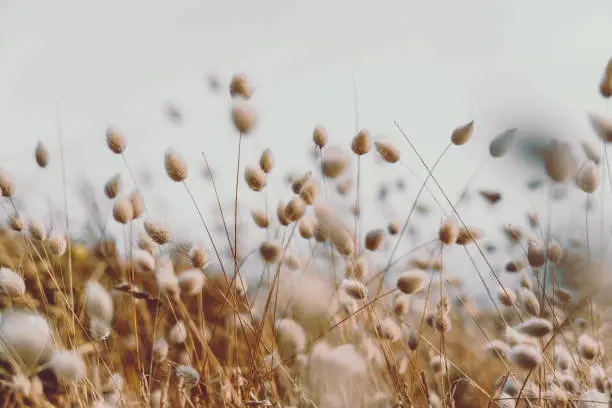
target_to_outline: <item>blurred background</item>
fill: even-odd
[[[509,224],[526,225],[525,211],[546,210],[546,190],[529,190],[526,184],[544,176],[533,147],[553,136],[571,144],[580,163],[585,160],[579,144],[583,139],[598,143],[586,117],[589,112],[611,115],[598,90],[598,82],[612,51],[612,3],[604,0],[578,1],[378,1],[262,0],[258,1],[146,0],[92,2],[76,1],[0,0],[0,166],[14,175],[24,211],[49,223],[62,218],[63,198],[58,131],[63,135],[68,183],[69,212],[76,225],[92,216],[83,200],[83,183],[88,182],[87,199],[99,201],[102,218],[107,218],[112,205],[103,195],[103,182],[120,171],[127,191],[134,187],[124,164],[105,147],[106,127],[115,125],[128,139],[126,154],[152,215],[172,225],[175,234],[206,241],[198,216],[183,188],[170,181],[164,173],[163,154],[170,147],[184,155],[190,167],[189,184],[211,224],[220,221],[213,190],[206,174],[202,152],[210,163],[227,212],[231,213],[239,138],[230,121],[229,79],[237,72],[246,73],[256,87],[252,102],[258,116],[257,130],[243,140],[241,166],[256,163],[263,148],[272,148],[278,164],[266,190],[267,198],[289,198],[284,175],[311,169],[312,131],[315,125],[326,126],[331,144],[348,148],[357,128],[366,128],[379,140],[389,140],[401,149],[406,167],[383,165],[372,153],[362,160],[362,231],[392,220],[403,222],[426,172],[392,122],[397,120],[430,166],[446,146],[454,127],[475,120],[474,138],[467,145],[450,149],[434,173],[452,200],[457,199],[470,179],[473,187],[503,191],[505,199],[493,206],[476,197],[460,210],[466,222],[482,227],[491,239],[502,236],[500,216]],[[575,196],[577,207],[559,209],[553,234],[585,232],[584,194]],[[487,159],[490,139],[510,128],[519,128],[519,139],[511,156],[498,160]],[[434,238],[443,213],[426,193],[433,220],[420,230],[418,218],[413,222],[418,234],[408,246]],[[247,190],[241,173],[241,209],[264,208],[264,199]],[[38,169],[32,155],[39,140],[48,147],[51,155],[49,169]],[[392,188],[391,196],[384,203],[377,199],[382,185]],[[406,181],[406,191],[395,188],[398,178]],[[431,188],[448,211],[448,207],[432,183]],[[211,77],[221,86],[218,90],[211,88]],[[458,256],[458,266],[470,260]]]

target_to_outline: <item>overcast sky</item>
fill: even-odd
[[[418,161],[393,126],[394,119],[400,122],[430,164],[442,152],[454,127],[475,119],[474,143],[451,150],[439,169],[440,182],[456,193],[485,156],[489,139],[522,121],[541,121],[566,139],[595,138],[585,120],[585,111],[606,112],[606,105],[597,92],[598,80],[612,52],[612,2],[607,0],[417,1],[327,1],[261,0],[255,1],[149,0],[97,1],[0,0],[0,166],[14,174],[29,211],[42,218],[47,207],[38,204],[47,192],[61,205],[56,109],[58,105],[65,143],[70,183],[84,177],[99,185],[117,171],[122,173],[129,187],[128,175],[119,158],[105,149],[104,136],[107,125],[117,126],[128,138],[126,157],[137,173],[149,167],[158,183],[148,191],[156,217],[176,223],[178,229],[191,230],[199,222],[183,190],[163,177],[163,152],[171,146],[187,157],[193,177],[192,186],[199,200],[210,203],[212,188],[198,178],[204,151],[219,175],[221,187],[226,194],[233,190],[237,137],[229,122],[230,95],[215,95],[207,89],[206,75],[217,74],[225,87],[234,72],[245,72],[257,87],[252,103],[259,116],[257,131],[244,142],[243,164],[254,163],[263,148],[272,147],[281,170],[307,170],[308,162],[304,152],[310,145],[312,128],[319,123],[327,127],[332,143],[347,146],[354,133],[353,75],[357,86],[359,126],[399,145],[411,168],[424,175]],[[485,187],[520,185],[516,171],[492,162],[477,180]],[[364,184],[373,186],[376,179],[392,179],[401,173],[412,178],[407,169],[377,167],[374,158],[367,156]],[[52,156],[48,171],[37,170],[31,154],[39,139],[49,146]],[[171,124],[164,114],[164,105],[171,102],[180,108],[185,120],[181,127]],[[405,217],[410,201],[383,210],[395,217]],[[269,190],[288,196],[281,188],[283,172],[278,173]]]

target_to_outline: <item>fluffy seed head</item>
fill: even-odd
[[[187,329],[183,321],[179,321],[169,329],[168,338],[171,344],[181,344],[185,342],[187,338],[188,334]]]
[[[375,147],[381,158],[385,161],[389,163],[397,163],[400,159],[400,151],[394,146],[391,143],[383,141],[378,141],[374,143]]]
[[[344,279],[341,285],[342,289],[350,296],[355,299],[361,300],[367,297],[367,287],[361,282],[357,280],[353,279]]]
[[[474,121],[470,121],[470,122],[459,127],[454,130],[451,136],[451,140],[453,144],[458,145],[462,145],[468,142],[471,137],[473,133]]]
[[[192,367],[188,365],[179,365],[176,369],[176,374],[183,382],[183,386],[187,389],[191,389],[199,383],[200,379],[200,375],[197,370]]]
[[[313,135],[313,141],[317,147],[322,148],[326,145],[327,141],[327,132],[325,128],[321,126],[319,126],[314,128]]]
[[[460,227],[458,235],[456,241],[457,244],[462,245],[466,245],[482,238],[483,237],[483,233],[480,229],[473,227],[464,228],[466,227]]]
[[[53,354],[49,363],[49,366],[55,374],[58,379],[69,382],[76,382],[81,380],[85,377],[87,370],[84,361],[78,353],[65,350],[57,351]]]
[[[553,327],[551,323],[544,319],[534,317],[524,321],[514,328],[521,333],[525,334],[532,337],[542,337],[552,332]]]
[[[598,355],[599,351],[599,347],[596,341],[586,334],[583,334],[579,336],[577,344],[578,352],[581,357],[586,360],[592,360]]]
[[[587,141],[582,141],[581,146],[588,160],[592,161],[596,164],[599,164],[601,160],[601,152],[591,143]]]
[[[163,245],[167,243],[172,239],[172,235],[169,229],[164,225],[159,222],[152,219],[146,219],[143,224],[145,231],[150,238],[158,245]]]
[[[133,219],[138,219],[144,214],[145,210],[145,206],[144,201],[141,194],[139,190],[134,190],[128,197],[130,201],[133,211]]]
[[[54,344],[51,329],[46,319],[37,313],[19,309],[6,309],[1,313],[0,326],[0,360],[8,362],[14,362],[20,367],[21,371],[27,374],[36,369],[42,363],[49,359],[54,350]]]
[[[25,284],[21,276],[20,277],[17,273],[10,269],[5,267],[0,267],[0,296],[11,297],[17,297],[21,296],[25,294]]]
[[[175,182],[181,182],[185,180],[188,176],[188,170],[186,162],[180,154],[172,149],[168,149],[165,154],[165,167],[167,175]]]
[[[599,183],[599,179],[596,165],[593,161],[589,161],[580,169],[577,180],[577,184],[583,191],[587,193],[591,193],[595,192],[598,187]]]
[[[510,360],[523,369],[527,370],[531,370],[541,364],[543,360],[541,353],[538,348],[530,345],[522,344],[518,344],[511,348],[510,355]]]
[[[545,168],[548,175],[554,182],[563,182],[567,180],[571,174],[573,169],[573,163],[567,146],[555,140],[551,144],[545,153]]]
[[[498,293],[498,298],[501,304],[508,307],[512,306],[515,302],[516,300],[516,296],[515,292],[509,289],[499,288]]]
[[[290,224],[290,221],[287,219],[286,214],[286,205],[283,201],[279,201],[277,208],[277,216],[281,225],[286,226]]]
[[[134,251],[133,256],[134,263],[138,272],[149,273],[153,272],[155,269],[155,260],[151,253],[145,250],[139,249]]]
[[[91,318],[96,317],[106,322],[111,322],[113,317],[114,310],[112,297],[100,283],[96,281],[90,281],[86,283],[85,294],[85,304],[84,306],[86,314]]]
[[[62,256],[66,252],[67,246],[66,239],[62,236],[54,234],[49,238],[48,242],[51,253],[56,256]]]
[[[251,210],[251,215],[255,224],[259,227],[262,228],[268,228],[269,224],[269,218],[265,212],[257,210]]]
[[[552,240],[549,244],[548,246],[547,253],[548,260],[555,264],[559,264],[559,263],[563,257],[564,252],[562,247],[561,246],[556,240]]]
[[[126,224],[133,220],[133,209],[130,201],[128,197],[123,196],[116,199],[113,206],[113,216],[116,221],[122,224]]]
[[[24,230],[25,224],[24,220],[20,217],[14,214],[10,216],[9,221],[9,225],[11,229],[17,232],[20,232]]]
[[[372,144],[370,134],[367,130],[361,130],[353,139],[351,146],[352,151],[357,155],[361,156],[367,154],[371,149]]]
[[[48,151],[41,141],[39,141],[35,150],[35,158],[37,163],[41,168],[45,168],[48,164],[49,159],[49,155]]]
[[[260,247],[260,253],[265,262],[273,264],[279,262],[282,257],[284,252],[282,247],[274,243],[270,242],[263,242]]]
[[[439,230],[439,238],[441,242],[447,245],[454,244],[457,240],[459,236],[459,228],[457,224],[453,221],[445,221],[441,226]]]
[[[291,181],[291,189],[294,194],[299,194],[302,189],[306,183],[310,180],[312,176],[312,172],[308,171],[300,177],[296,178]]]
[[[109,324],[105,321],[99,318],[94,316],[89,319],[89,333],[91,338],[93,342],[99,342],[105,340],[110,336],[111,328]]]
[[[4,170],[0,170],[0,191],[3,197],[13,197],[15,189],[13,180],[11,176]]]
[[[328,149],[324,152],[323,156],[323,160],[321,162],[321,170],[323,174],[327,177],[332,179],[336,178],[342,174],[345,170],[348,164],[348,158],[346,154],[343,150],[337,148],[335,149]]]
[[[365,241],[365,246],[368,250],[372,251],[376,251],[383,245],[384,241],[385,234],[383,229],[376,229],[370,231],[366,234]]]
[[[169,345],[167,341],[163,337],[159,337],[154,341],[152,349],[152,356],[154,361],[158,363],[164,361],[168,354],[169,349]]]
[[[540,304],[538,299],[536,295],[530,290],[525,289],[520,292],[520,298],[523,305],[523,309],[524,309],[526,313],[532,316],[537,316],[540,312]]]
[[[402,273],[397,281],[397,286],[403,293],[408,294],[412,294],[420,291],[423,287],[426,278],[426,274],[422,271],[418,270],[410,270]]]
[[[516,128],[508,129],[497,136],[492,140],[489,146],[489,150],[490,156],[496,158],[500,158],[504,156],[508,151],[512,144],[515,138],[517,129]]]
[[[261,191],[266,185],[267,181],[267,177],[265,172],[261,168],[249,166],[245,170],[245,179],[248,186],[254,191]]]
[[[107,145],[112,152],[116,154],[121,154],[125,151],[126,147],[126,140],[122,133],[119,132],[119,130],[108,127],[106,134],[106,139]]]
[[[43,241],[46,239],[46,228],[43,223],[38,220],[30,220],[29,225],[29,232],[31,237],[36,240]]]
[[[497,340],[493,340],[485,346],[485,350],[489,353],[494,357],[500,359],[506,358],[510,352],[510,347],[506,343],[501,340],[495,339]]]
[[[239,132],[243,134],[247,134],[251,132],[255,127],[257,122],[255,114],[252,110],[249,105],[244,103],[236,104],[232,107],[231,115],[234,125]]]
[[[266,174],[270,173],[273,169],[274,165],[274,157],[271,149],[267,148],[262,153],[260,159],[260,167]]]
[[[280,355],[287,357],[303,352],[306,346],[307,341],[306,334],[302,326],[295,321],[294,320],[285,318],[279,320],[275,323],[276,329],[277,341]]]
[[[299,232],[303,239],[308,239],[312,238],[314,231],[314,225],[312,220],[306,218],[302,218],[299,223]]]
[[[194,247],[191,252],[190,257],[191,262],[194,268],[202,268],[206,266],[208,262],[208,256],[206,252],[203,248],[198,247]]]
[[[285,209],[285,216],[290,222],[294,222],[300,219],[305,213],[306,208],[303,200],[299,197],[296,197],[289,201]]]
[[[247,76],[241,73],[236,73],[232,78],[230,84],[230,95],[233,97],[241,97],[247,100],[250,99],[253,93],[253,88],[251,83]]]
[[[113,176],[105,183],[104,190],[105,195],[110,199],[115,198],[121,190],[121,176],[119,172]]]
[[[192,296],[202,292],[205,282],[205,275],[198,269],[192,269],[182,272],[178,279],[178,282],[181,292],[188,296]]]
[[[318,186],[314,180],[308,180],[304,184],[299,192],[299,195],[306,205],[313,205],[319,197],[319,190]]]
[[[527,258],[530,265],[535,268],[538,268],[542,266],[546,263],[546,257],[545,250],[538,242],[531,240],[528,245]]]
[[[387,228],[390,235],[394,235],[398,234],[400,230],[400,226],[399,224],[395,222],[390,222]]]
[[[345,270],[345,276],[348,278],[355,279],[361,281],[366,277],[368,268],[366,258],[361,257],[354,261],[352,260],[347,263]]]

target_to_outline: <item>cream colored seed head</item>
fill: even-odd
[[[610,98],[612,95],[612,57],[608,62],[603,74],[599,87],[601,95],[605,98]]]
[[[286,205],[283,201],[279,201],[277,209],[277,216],[280,223],[284,226],[286,226],[290,224],[290,220],[286,217]]]
[[[145,231],[148,235],[155,243],[159,245],[163,245],[167,243],[172,239],[172,235],[169,229],[164,225],[152,219],[146,219],[143,224]]]
[[[140,218],[144,214],[145,210],[145,206],[144,201],[141,194],[139,190],[135,190],[129,195],[129,199],[131,203],[133,211],[133,218],[136,219]]]
[[[365,248],[371,251],[375,251],[382,247],[384,241],[385,235],[384,230],[380,229],[370,230],[366,235],[365,240]]]
[[[306,205],[313,205],[319,197],[319,190],[318,186],[314,180],[308,180],[302,187],[299,193],[300,198],[303,200]]]
[[[472,135],[474,126],[474,121],[470,121],[470,122],[459,127],[454,130],[451,136],[451,140],[453,144],[458,145],[462,145],[468,142]]]
[[[408,294],[412,294],[420,291],[423,287],[424,282],[426,278],[426,274],[419,270],[409,270],[401,274],[397,281],[397,286],[403,293]]]
[[[49,155],[48,151],[42,142],[38,142],[37,146],[35,150],[35,158],[37,163],[41,168],[45,168],[48,164],[49,160]]]
[[[257,167],[252,167],[250,166],[245,169],[245,179],[249,187],[254,191],[260,191],[266,186],[267,182],[267,177],[265,172],[261,168]]]
[[[66,239],[62,236],[55,234],[50,237],[48,242],[51,253],[57,256],[62,256],[66,252],[67,246]]]
[[[9,297],[17,297],[25,295],[25,284],[22,277],[12,270],[8,268],[2,267],[0,269],[0,296]]]
[[[3,170],[0,170],[0,192],[3,197],[11,197],[14,195],[15,189],[14,183],[12,178],[9,173]]]
[[[459,236],[459,228],[457,224],[450,220],[442,224],[439,230],[439,238],[441,242],[447,245],[454,244],[457,240]]]
[[[306,218],[302,218],[299,223],[299,232],[303,239],[308,239],[312,238],[314,231],[314,225],[312,220]]]
[[[235,104],[232,108],[231,116],[233,121],[234,125],[239,132],[243,134],[247,134],[251,132],[255,127],[257,123],[256,117],[250,106],[244,103],[239,104]]]
[[[263,211],[257,210],[251,210],[251,215],[255,224],[259,227],[264,229],[269,227],[269,217]]]
[[[263,151],[261,156],[260,159],[260,166],[263,171],[267,174],[271,172],[273,170],[275,162],[274,159],[273,153],[272,153],[271,149],[268,148]]]
[[[122,224],[126,224],[133,220],[133,209],[130,200],[126,197],[118,197],[114,203],[113,208],[113,216],[116,221]]]
[[[190,259],[193,266],[197,268],[202,268],[206,266],[208,262],[208,257],[206,251],[203,249],[199,247],[194,247],[191,252]]]
[[[38,220],[31,220],[29,224],[29,230],[30,236],[34,239],[41,241],[44,241],[46,238],[46,228],[44,224]]]
[[[573,170],[573,163],[567,146],[555,140],[552,143],[545,155],[545,168],[548,175],[554,182],[564,182],[569,178]]]
[[[113,153],[117,154],[121,154],[125,151],[126,147],[126,140],[124,136],[117,130],[109,127],[106,133],[106,141],[109,148]]]
[[[367,130],[361,130],[353,139],[351,146],[352,151],[357,155],[361,156],[367,154],[371,150],[372,144],[370,134]]]
[[[284,252],[282,247],[276,244],[269,242],[263,242],[260,247],[260,253],[265,262],[273,264],[279,262],[282,258]]]
[[[290,200],[285,209],[285,216],[290,222],[294,222],[302,218],[305,213],[306,208],[303,200],[300,197],[296,197]]]
[[[584,192],[588,193],[592,193],[596,191],[599,185],[599,180],[597,166],[593,161],[588,161],[580,170],[577,180],[577,184]]]
[[[232,78],[230,84],[230,95],[233,97],[241,97],[247,100],[251,98],[253,93],[253,88],[251,82],[247,76],[241,73],[236,73]]]
[[[188,170],[187,165],[185,161],[179,153],[171,149],[168,149],[165,154],[165,167],[167,175],[175,182],[181,182],[185,180],[188,176]]]
[[[20,217],[14,214],[10,216],[9,222],[10,228],[14,230],[15,231],[20,232],[24,230],[25,224],[24,220]]]
[[[400,151],[394,146],[391,143],[383,141],[378,141],[374,143],[376,149],[383,160],[389,163],[397,163],[400,159]]]
[[[121,176],[119,172],[113,176],[105,183],[104,190],[105,195],[110,199],[115,198],[121,190],[122,183],[121,182]]]
[[[321,126],[319,126],[314,129],[313,134],[313,141],[317,147],[322,148],[326,145],[327,141],[327,133],[325,128]]]

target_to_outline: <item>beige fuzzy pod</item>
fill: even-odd
[[[456,243],[459,236],[459,227],[454,221],[451,220],[444,222],[441,226],[439,230],[439,238],[442,243],[449,245]]]
[[[289,201],[285,209],[285,217],[291,222],[297,221],[302,218],[306,211],[306,207],[304,201],[300,197],[296,197]]]
[[[245,74],[241,73],[236,73],[232,78],[230,84],[230,95],[233,97],[240,97],[247,100],[251,98],[253,93],[253,89],[252,84],[249,78]]]
[[[260,157],[260,168],[267,174],[268,174],[273,170],[275,162],[274,157],[274,156],[271,149],[267,148],[262,152],[262,153]]]
[[[121,154],[125,151],[127,144],[125,137],[120,133],[118,129],[113,128],[109,127],[106,133],[106,139],[107,145],[112,152],[116,154]]]
[[[182,381],[183,386],[187,389],[191,389],[199,383],[200,379],[200,375],[197,370],[192,367],[188,365],[179,365],[176,369],[176,374]]]
[[[521,368],[525,370],[531,370],[535,368],[541,364],[543,360],[542,354],[538,348],[531,345],[522,344],[518,344],[511,348],[509,357],[511,361]]]
[[[23,219],[17,215],[14,214],[10,216],[9,221],[9,225],[11,229],[17,232],[22,232],[25,227],[25,223]]]
[[[456,128],[453,132],[451,136],[451,140],[453,144],[458,145],[462,145],[468,142],[472,136],[474,127],[474,120]]]
[[[277,263],[282,259],[284,251],[280,245],[270,242],[263,242],[260,246],[259,251],[261,256],[266,263],[272,264]]]
[[[552,323],[542,318],[532,317],[522,322],[514,328],[519,332],[525,334],[532,337],[543,337],[547,335],[552,332],[553,328]]]
[[[169,345],[167,341],[163,337],[159,337],[154,341],[152,349],[152,357],[154,361],[158,363],[164,361],[168,355],[169,349]]]
[[[188,176],[188,172],[187,163],[179,153],[172,149],[168,149],[165,154],[165,167],[167,175],[175,182],[181,182],[185,180]]]
[[[300,198],[304,201],[305,204],[310,206],[314,204],[317,200],[319,196],[319,188],[314,180],[307,180],[304,184],[300,190],[299,193]]]
[[[582,141],[581,146],[585,155],[587,159],[593,162],[598,165],[600,164],[602,155],[600,150],[592,143],[589,141]]]
[[[231,116],[233,123],[235,127],[240,133],[244,134],[248,134],[253,131],[257,124],[257,119],[255,114],[252,109],[247,103],[243,103],[233,105],[231,112]]]
[[[532,240],[528,243],[527,258],[530,265],[535,268],[538,268],[542,266],[546,263],[546,257],[545,248],[536,241]]]
[[[291,357],[304,351],[307,343],[307,339],[305,331],[298,323],[291,319],[286,318],[278,320],[275,324],[277,339],[277,343],[280,355],[286,358]]]
[[[143,224],[145,231],[150,238],[158,245],[163,245],[167,243],[172,239],[172,235],[170,231],[166,226],[155,220],[151,219],[146,219]]]
[[[344,279],[341,284],[341,288],[350,296],[355,299],[362,300],[366,298],[368,293],[367,288],[363,283],[355,279]]]
[[[367,154],[371,149],[372,145],[370,133],[366,130],[362,129],[353,139],[351,145],[351,149],[355,154],[359,156]]]
[[[86,314],[91,318],[96,317],[106,322],[111,322],[114,314],[114,307],[112,297],[104,287],[98,281],[90,281],[86,283],[85,292],[85,302],[84,306]]]
[[[322,161],[321,162],[321,171],[324,176],[333,180],[343,174],[347,167],[349,161],[346,152],[339,148],[335,147],[330,147],[332,148],[327,148],[324,152]]]
[[[199,247],[194,247],[191,252],[190,257],[191,262],[194,267],[197,268],[204,268],[208,263],[208,256],[205,250]]]
[[[9,309],[1,311],[0,318],[0,360],[15,364],[21,372],[29,374],[38,369],[39,366],[49,360],[55,348],[51,328],[47,320],[42,316],[34,312],[18,309]]]
[[[42,142],[39,141],[36,147],[35,152],[35,158],[37,163],[41,168],[45,168],[48,164],[49,160],[49,154],[47,149]]]
[[[257,167],[248,166],[245,170],[245,178],[246,182],[250,189],[257,192],[262,190],[266,186],[267,182],[267,177],[265,172],[261,168]]]
[[[85,378],[87,371],[85,363],[80,355],[74,351],[60,350],[62,351],[57,351],[52,355],[48,365],[59,380],[69,382],[76,382]]]
[[[122,182],[120,172],[114,175],[105,183],[104,190],[105,195],[110,199],[114,199],[118,195],[121,190]]]
[[[317,147],[321,148],[325,147],[328,138],[326,129],[325,128],[321,126],[317,126],[313,131],[313,141]]]
[[[40,241],[44,241],[47,237],[46,228],[43,223],[38,220],[30,220],[29,225],[29,232],[31,237],[36,240]]]
[[[138,219],[144,214],[145,210],[145,204],[142,196],[139,190],[134,190],[128,197],[132,206],[133,212],[133,219]]]
[[[574,164],[570,155],[568,146],[555,140],[545,152],[544,156],[545,162],[545,169],[550,179],[556,182],[563,182],[567,180],[574,171]]]
[[[580,170],[578,174],[577,181],[579,188],[583,191],[587,193],[594,193],[597,189],[599,185],[599,181],[598,170],[596,164],[592,161],[588,161]]]
[[[286,205],[283,201],[279,201],[278,203],[277,210],[277,215],[278,219],[281,224],[281,225],[286,226],[290,224],[290,220],[286,217]]]
[[[299,232],[301,237],[305,239],[311,239],[314,233],[314,224],[312,220],[308,218],[302,218],[299,222]]]
[[[116,221],[121,224],[127,224],[133,220],[133,209],[130,201],[128,197],[123,196],[116,199],[113,206],[113,216]]]
[[[423,271],[417,270],[410,270],[402,273],[399,277],[397,281],[397,286],[403,293],[407,294],[411,294],[415,293],[419,291],[423,288],[427,275]]]
[[[168,333],[168,339],[171,344],[180,344],[184,343],[187,339],[188,333],[187,328],[183,321],[179,321],[171,327]]]
[[[252,210],[251,213],[252,218],[255,224],[259,227],[264,229],[269,227],[269,218],[265,212],[258,210]]]
[[[133,261],[136,267],[136,272],[148,273],[152,273],[155,269],[155,259],[149,251],[141,249],[133,250]]]
[[[377,229],[369,231],[366,235],[365,240],[365,247],[370,251],[375,251],[381,248],[384,242],[385,234],[383,229]]]
[[[178,278],[179,287],[182,293],[188,296],[192,296],[202,292],[206,279],[204,273],[198,269],[191,269],[181,273],[181,274]]]
[[[383,160],[389,163],[395,163],[399,161],[401,156],[400,151],[394,146],[390,142],[382,141],[378,141],[374,143],[376,149]]]
[[[4,267],[0,267],[0,296],[9,297],[16,297],[23,296],[26,290],[24,281],[22,277],[12,270],[8,268]]]
[[[14,182],[12,176],[7,172],[3,170],[0,170],[0,192],[3,197],[10,197],[14,196],[15,188]]]
[[[67,248],[67,244],[66,239],[62,236],[55,234],[53,234],[48,241],[49,248],[52,254],[56,256],[61,256],[65,253]]]

